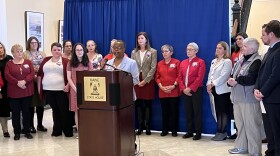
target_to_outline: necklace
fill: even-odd
[[[22,76],[22,64],[19,65],[18,63],[17,65],[19,68],[19,69]]]

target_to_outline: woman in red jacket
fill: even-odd
[[[192,42],[187,45],[186,51],[188,58],[188,59],[183,60],[180,65],[179,79],[179,83],[180,91],[182,91],[185,105],[185,109],[187,117],[187,132],[183,137],[184,139],[187,138],[193,137],[193,140],[198,140],[201,138],[202,126],[202,105],[203,87],[202,89],[203,84],[203,80],[205,75],[206,67],[205,63],[202,59],[197,57],[196,55],[199,49],[198,45],[196,43]],[[192,136],[195,131],[196,135],[194,137]]]
[[[166,44],[161,47],[162,54],[164,59],[157,63],[157,70],[155,75],[155,79],[159,87],[159,94],[162,110],[162,131],[161,136],[166,136],[168,133],[168,126],[169,118],[171,118],[171,126],[172,136],[175,137],[177,136],[178,122],[178,107],[180,92],[178,85],[179,72],[180,66],[180,61],[171,57],[173,53],[173,47],[169,45]]]

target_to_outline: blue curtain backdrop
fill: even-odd
[[[164,44],[169,44],[173,46],[175,50],[174,57],[182,61],[187,58],[186,53],[186,45],[190,42],[196,42],[200,48],[198,56],[205,60],[207,67],[207,73],[205,77],[204,84],[206,82],[211,60],[214,58],[216,46],[218,42],[222,40],[229,43],[229,14],[228,10],[229,6],[229,1],[223,0],[168,0],[65,0],[64,21],[64,39],[69,39],[74,42],[81,42],[85,44],[87,40],[92,39],[97,43],[99,52],[104,56],[108,53],[110,45],[110,40],[114,38],[124,40],[128,49],[126,51],[129,56],[136,43],[136,34],[142,30],[148,33],[151,41],[152,47],[158,50],[158,61],[163,58],[160,51],[160,47]],[[209,99],[206,89],[204,89],[203,102],[203,133],[216,133],[216,124],[211,114]],[[154,102],[152,109],[152,129],[157,130],[161,130],[161,109],[158,97]],[[186,131],[186,121],[183,103],[181,102],[179,108],[179,131]]]

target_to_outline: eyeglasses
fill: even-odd
[[[79,52],[85,51],[82,49],[77,49],[74,51]]]
[[[37,44],[39,42],[32,42],[29,44]]]
[[[196,49],[187,49],[187,51],[194,51]]]
[[[122,50],[124,48],[122,47],[112,47],[112,49],[117,50]]]
[[[162,53],[167,53],[171,51],[168,50],[163,50]]]

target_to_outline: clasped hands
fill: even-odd
[[[227,82],[230,86],[234,87],[237,83],[237,81],[233,78],[229,78]]]
[[[189,87],[186,87],[183,91],[183,93],[189,96],[192,96],[191,90],[192,91]]]
[[[259,101],[261,101],[264,96],[263,95],[260,91],[261,90],[255,89],[254,90],[254,94],[255,98]]]
[[[21,88],[22,89],[26,89],[26,88],[25,84],[26,86],[26,81],[24,80],[20,80],[19,82],[18,80],[17,86]]]
[[[167,93],[171,93],[171,91],[176,87],[174,85],[162,86],[161,84],[159,87],[163,92]]]

